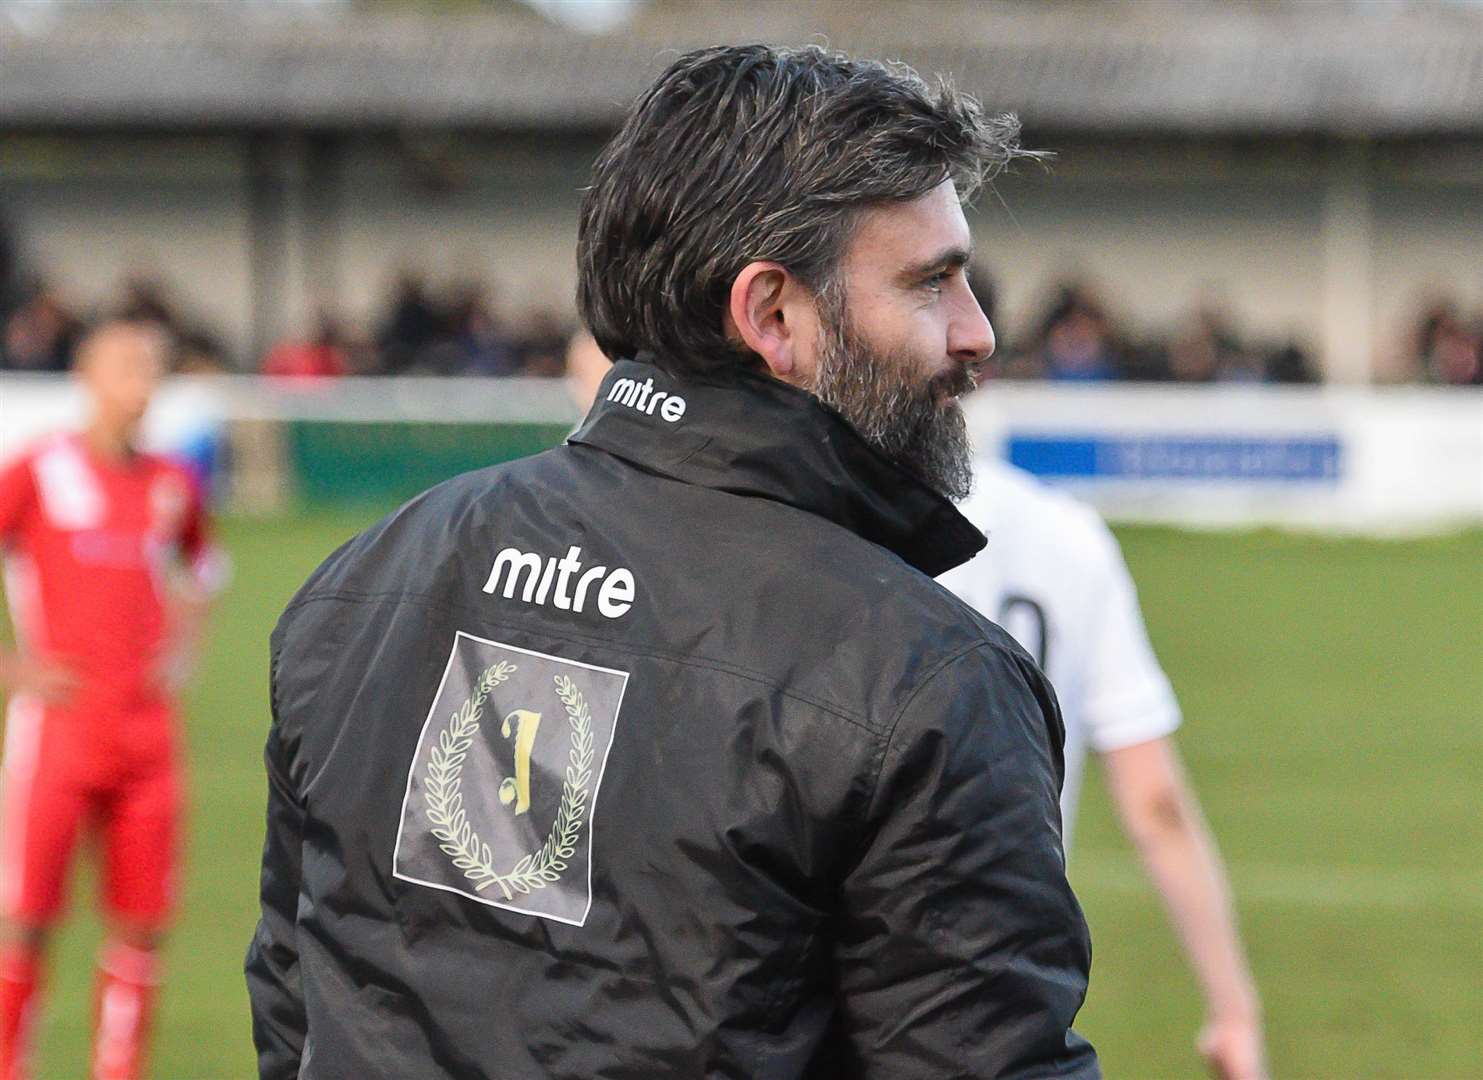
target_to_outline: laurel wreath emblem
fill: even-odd
[[[492,851],[469,822],[463,804],[461,772],[467,752],[479,730],[484,705],[495,686],[507,680],[517,667],[503,661],[483,671],[470,697],[453,714],[430,751],[424,789],[427,816],[440,847],[478,892],[497,886],[508,901],[518,892],[525,895],[559,881],[576,849],[587,811],[594,743],[590,707],[573,681],[565,675],[554,676],[555,688],[567,714],[570,728],[570,744],[561,801],[553,824],[541,849],[522,858],[503,875],[494,868]]]

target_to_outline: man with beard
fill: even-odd
[[[458,478],[425,494],[335,552],[291,601],[272,637],[268,823],[260,922],[247,962],[262,1076],[739,1077],[1096,1077],[1096,1056],[1069,1027],[1085,993],[1090,943],[1065,876],[1058,807],[1063,732],[1053,693],[1023,649],[929,580],[985,543],[948,500],[965,492],[970,468],[958,397],[994,341],[963,276],[970,252],[960,202],[1016,153],[1016,124],[907,71],[823,51],[746,45],[682,55],[639,99],[596,163],[579,224],[579,305],[601,351],[616,359],[586,420],[558,450]]]

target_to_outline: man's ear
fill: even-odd
[[[816,332],[812,295],[793,275],[778,263],[758,260],[745,266],[733,282],[725,315],[725,332],[762,359],[775,379],[801,386],[812,374],[813,348]]]

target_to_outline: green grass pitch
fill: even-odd
[[[1153,641],[1179,693],[1187,720],[1179,741],[1230,866],[1244,929],[1266,1004],[1274,1071],[1283,1078],[1452,1078],[1481,1075],[1478,972],[1483,969],[1483,826],[1478,785],[1483,701],[1483,532],[1435,540],[1384,542],[1122,528],[1119,534],[1140,589]],[[254,921],[263,791],[259,757],[265,726],[265,639],[280,608],[314,563],[372,516],[344,511],[270,520],[228,520],[222,528],[236,562],[236,579],[218,612],[204,670],[188,701],[192,814],[182,917],[169,949],[152,1075],[190,1080],[254,1075],[241,961]],[[1094,775],[1085,799],[1071,871],[1092,927],[1095,957],[1091,994],[1077,1026],[1098,1045],[1111,1078],[1195,1077],[1201,1071],[1192,1047],[1201,1009],[1167,924],[1116,826]],[[43,1031],[40,1077],[85,1075],[92,954],[97,940],[90,874],[72,884],[73,918],[57,941]]]

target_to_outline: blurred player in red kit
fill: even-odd
[[[0,686],[8,695],[0,773],[0,1080],[23,1079],[38,1009],[48,934],[62,911],[68,871],[81,836],[94,830],[99,838],[101,892],[109,929],[99,958],[92,1076],[111,1079],[141,1076],[158,974],[157,952],[176,897],[183,768],[173,701],[189,669],[208,599],[219,583],[221,561],[209,542],[200,494],[185,469],[134,447],[136,433],[162,373],[168,343],[163,331],[151,325],[112,320],[98,327],[79,347],[76,371],[93,411],[82,432],[45,437],[0,469],[0,540],[16,650],[0,650]]]

